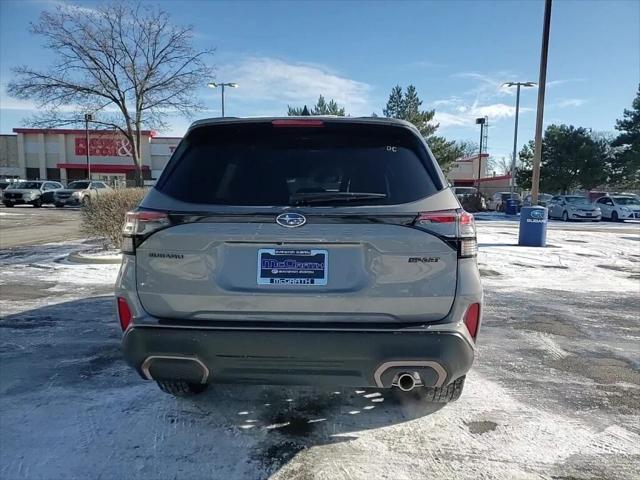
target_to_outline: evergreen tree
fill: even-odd
[[[432,123],[435,114],[435,110],[421,110],[422,102],[418,95],[417,90],[414,85],[409,85],[404,93],[401,86],[396,85],[391,91],[386,107],[382,112],[386,117],[400,119],[408,121],[413,124],[427,141],[430,146],[433,153],[442,168],[446,170],[446,166],[461,156],[462,149],[453,141],[448,141],[442,137],[438,137],[434,135],[439,125]]]
[[[579,188],[590,189],[606,183],[609,173],[607,149],[607,142],[594,139],[586,128],[563,125],[550,125],[545,131],[543,139],[540,178],[540,186],[542,191],[567,193]],[[533,160],[534,142],[530,141],[520,152],[521,165],[517,172],[517,180],[519,185],[525,188],[531,188],[531,179]]]
[[[623,118],[616,121],[616,129],[620,132],[617,138],[612,142],[612,146],[615,147],[615,154],[612,162],[612,177],[611,181],[621,186],[630,186],[637,187],[640,183],[640,85],[639,85],[637,94],[632,104],[632,109],[624,109]]]
[[[337,103],[332,99],[327,103],[323,95],[320,95],[316,104],[310,111],[311,115],[326,115],[345,116],[345,111],[344,107],[339,107]],[[304,107],[294,107],[288,106],[288,116],[301,116]]]
[[[397,84],[392,90],[385,109],[383,111],[384,116],[390,118],[400,118],[404,119],[404,104],[402,88]]]

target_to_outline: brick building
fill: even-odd
[[[14,128],[15,135],[0,135],[0,176],[18,176],[22,178],[55,180],[64,182],[87,178],[90,169],[92,179],[104,180],[113,185],[122,185],[133,180],[135,170],[131,153],[131,146],[127,139],[116,131],[90,130],[88,146],[85,130],[63,129],[40,129]],[[141,146],[142,169],[144,180],[155,180],[160,174],[180,140],[180,137],[157,137],[153,131],[143,131]]]

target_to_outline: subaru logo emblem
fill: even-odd
[[[538,219],[543,219],[545,214],[545,211],[542,209],[534,209],[536,210],[531,210],[530,215],[531,218]]]
[[[300,214],[296,213],[284,213],[276,216],[276,223],[284,227],[291,228],[302,226],[306,223],[306,217]]]

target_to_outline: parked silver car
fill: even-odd
[[[67,188],[56,191],[54,195],[54,203],[56,207],[61,208],[66,205],[71,206],[85,204],[95,199],[100,195],[113,190],[107,184],[101,181],[79,180],[68,183]]]
[[[44,204],[53,203],[53,193],[57,190],[63,187],[61,183],[53,181],[23,181],[14,183],[7,187],[3,193],[2,202],[6,207],[11,207],[22,204],[29,204],[35,207],[40,207]]]
[[[407,122],[389,119],[292,117],[268,119],[219,119],[194,122],[159,179],[136,210],[127,215],[124,228],[123,261],[116,285],[116,303],[126,360],[145,378],[156,380],[163,391],[179,395],[198,393],[211,383],[238,382],[272,384],[330,384],[410,390],[421,386],[431,400],[445,402],[458,399],[474,356],[476,336],[481,322],[482,290],[476,258],[476,234],[472,215],[463,211],[418,130]]]
[[[549,218],[561,219],[564,221],[574,220],[597,221],[601,221],[601,210],[589,201],[586,197],[575,195],[562,195],[552,197],[547,205]]]
[[[640,200],[633,196],[629,195],[613,195],[602,197],[596,200],[595,205],[601,209],[603,219],[609,219],[613,221],[637,219],[640,219]]]

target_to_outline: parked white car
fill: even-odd
[[[640,201],[635,197],[631,195],[614,195],[602,197],[596,200],[595,205],[601,209],[603,219],[609,219],[615,221],[630,219],[640,219]]]
[[[62,184],[55,181],[41,181],[24,181],[13,183],[5,189],[2,199],[2,203],[7,207],[13,207],[16,205],[29,204],[38,208],[44,204],[53,203],[53,196],[54,192],[62,188]]]
[[[601,210],[589,201],[586,197],[575,195],[563,195],[552,197],[547,206],[549,218],[561,219],[564,221],[574,220],[597,221],[601,221]]]
[[[54,199],[55,206],[61,208],[66,205],[71,206],[85,204],[95,199],[100,195],[112,191],[112,189],[102,181],[79,180],[70,183],[66,189],[62,189],[55,192]]]

